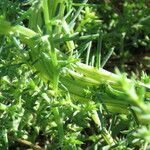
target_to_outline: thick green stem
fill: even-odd
[[[60,115],[58,107],[55,107],[53,110],[53,112],[55,117],[55,121],[57,125],[59,136],[59,140],[61,147],[63,147],[64,135],[63,124],[63,120]]]
[[[54,87],[55,91],[58,87],[58,81],[63,84],[63,85],[71,94],[76,99],[80,99],[86,101],[93,99],[92,96],[86,94],[84,90],[89,88],[90,89],[93,87],[98,86],[101,84],[105,83],[113,85],[113,87],[117,87],[117,89],[119,85],[118,82],[120,78],[120,76],[107,71],[103,69],[99,69],[99,70],[87,65],[81,63],[77,63],[75,69],[74,67],[74,71],[72,70],[68,70],[68,75],[60,74],[60,79],[59,76],[58,64],[57,59],[58,59],[56,54],[54,45],[54,41],[53,39],[50,43],[47,38],[46,40],[42,40],[46,38],[42,37],[38,37],[40,36],[35,32],[34,31],[27,28],[19,25],[15,26],[10,26],[12,25],[8,22],[0,19],[0,34],[7,35],[11,34],[15,34],[20,37],[21,41],[26,44],[31,48],[31,56],[34,59],[30,61],[34,62],[33,67],[36,71],[40,72],[41,77],[45,80],[49,80],[53,82]],[[108,96],[104,96],[104,100],[106,104],[107,105],[114,111],[119,112],[114,108],[120,106],[124,107],[121,111],[130,104],[129,103],[128,101],[121,101],[121,99],[116,100],[107,95]],[[38,48],[36,49],[37,45],[37,39],[39,40],[38,41],[42,41],[44,46],[48,43],[49,43],[51,48],[52,48],[55,55],[55,59],[51,60],[52,55],[47,54],[48,50],[49,52],[49,47],[46,52],[46,50],[42,51],[42,49]],[[136,83],[141,86],[145,87],[150,90],[150,86],[144,84],[140,82]],[[140,102],[139,106],[144,112],[146,108],[142,102],[141,104]],[[150,96],[150,92],[146,91],[146,96],[148,97]],[[47,14],[44,19],[48,19],[47,12],[44,12]],[[130,84],[131,80],[127,79],[126,81]],[[39,59],[37,56],[40,56]],[[35,58],[36,55],[37,58]],[[7,29],[9,30],[4,30]],[[111,106],[112,103],[112,108]]]

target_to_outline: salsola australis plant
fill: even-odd
[[[91,112],[90,116],[97,127],[99,136],[94,139],[97,140],[104,139],[101,141],[108,144],[108,148],[120,149],[127,145],[126,143],[131,143],[135,144],[138,140],[146,147],[149,143],[150,133],[149,127],[150,121],[150,106],[149,102],[150,94],[150,84],[146,82],[142,82],[135,80],[131,80],[117,71],[116,74],[112,73],[100,68],[102,62],[99,62],[99,68],[95,68],[87,64],[81,63],[79,56],[78,49],[80,41],[86,41],[90,42],[94,39],[99,38],[99,34],[90,35],[86,35],[76,32],[77,27],[80,23],[79,17],[85,6],[90,8],[90,5],[86,5],[87,0],[84,0],[82,4],[80,4],[78,8],[73,8],[74,4],[72,0],[37,0],[29,4],[29,9],[16,19],[16,23],[7,20],[5,15],[0,15],[0,34],[3,35],[16,46],[22,56],[22,61],[26,63],[48,86],[50,90],[48,93],[44,93],[43,96],[48,102],[50,104],[49,100],[56,101],[61,98],[63,93],[73,101],[77,101],[81,104],[89,105],[93,106],[93,102],[95,107]],[[121,140],[112,138],[111,130],[107,129],[102,114],[103,110],[107,115],[121,113],[126,116],[132,116],[137,125],[136,129],[130,131],[126,131],[130,137],[128,142],[126,139]],[[76,149],[76,145],[80,145],[83,143],[79,141],[67,140],[64,129],[63,118],[60,114],[60,109],[57,105],[52,107],[55,124],[56,122],[59,138],[59,147],[63,149]],[[7,110],[7,105],[0,103],[0,110],[2,111]],[[112,119],[112,125],[109,129],[113,129],[113,125],[117,121],[117,117]],[[26,19],[28,20],[27,27],[22,25],[22,21]],[[69,145],[69,142],[74,142],[74,146]],[[122,120],[128,120],[125,116]],[[131,140],[135,138],[137,141]],[[41,149],[35,146],[34,148]],[[96,106],[97,103],[101,105]],[[27,143],[31,146],[33,144]]]

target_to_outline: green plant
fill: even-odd
[[[89,31],[85,31],[82,27],[85,22],[87,22],[87,17],[80,19],[83,10],[86,16],[91,15],[91,9],[86,0],[76,9],[76,3],[70,1],[37,0],[32,3],[26,4],[29,8],[21,14],[19,14],[16,23],[3,14],[0,16],[0,31],[2,44],[1,49],[1,68],[4,72],[1,72],[1,91],[0,95],[1,101],[0,105],[1,117],[1,128],[2,134],[0,138],[2,148],[8,148],[14,144],[14,141],[37,149],[41,149],[42,145],[46,149],[82,149],[86,148],[93,149],[106,147],[109,148],[123,149],[127,146],[131,149],[134,145],[139,146],[135,141],[139,140],[142,147],[147,147],[150,141],[142,135],[149,134],[149,129],[145,127],[149,125],[149,113],[150,84],[147,76],[143,74],[142,82],[134,79],[129,79],[123,74],[116,70],[116,74],[107,71],[101,68],[106,62],[110,54],[108,54],[104,61],[101,61],[101,53],[97,50],[96,57],[90,60],[88,54],[91,50],[91,42],[93,42],[93,37],[99,39],[98,49],[101,47],[101,39],[100,34],[93,34]],[[82,57],[81,52],[89,49],[85,58],[86,64],[81,62]],[[24,25],[23,22],[26,18],[29,22]],[[85,43],[81,44],[80,40],[85,40]],[[145,130],[142,134],[140,128]],[[93,16],[94,21],[98,16]],[[114,127],[116,125],[119,131]],[[8,69],[10,73],[6,73]],[[87,26],[87,29],[92,27]]]

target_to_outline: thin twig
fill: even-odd
[[[9,140],[10,139],[17,142],[30,147],[38,150],[42,150],[44,149],[39,146],[39,145],[31,143],[32,142],[19,138],[15,138],[11,136],[9,136]]]

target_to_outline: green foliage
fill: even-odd
[[[142,1],[138,3],[134,2],[126,1],[116,6],[117,1],[89,1],[85,0],[82,2],[75,0],[61,1],[63,0],[44,0],[14,1],[2,0],[0,4],[0,88],[0,149],[66,149],[70,150],[91,149],[149,149],[150,142],[149,137],[150,112],[149,108],[150,90],[150,76],[143,72],[141,77],[141,81],[134,78],[129,79],[123,74],[117,70],[115,74],[102,69],[110,57],[116,53],[123,57],[126,53],[130,53],[132,48],[141,45],[149,49],[149,34],[148,29],[149,25],[148,6]],[[128,41],[132,43],[126,52]]]

